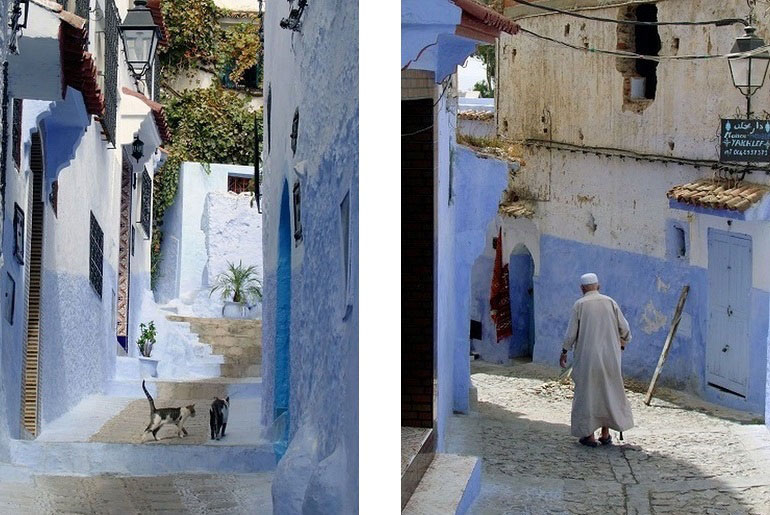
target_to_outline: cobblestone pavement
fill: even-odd
[[[11,514],[57,515],[64,514],[111,514],[122,515],[163,513],[170,514],[272,514],[271,488],[272,473],[242,475],[188,475],[145,477],[123,477],[107,476],[85,477],[57,476],[33,476],[24,480],[16,479],[12,481],[0,479],[0,514]]]
[[[456,415],[452,417],[447,435],[447,452],[480,456],[483,460],[482,489],[471,511],[476,514],[559,514],[563,513],[652,514],[770,514],[770,432],[752,416],[710,405],[693,397],[663,389],[658,390],[650,408],[643,404],[642,385],[626,384],[635,391],[627,391],[637,427],[625,433],[623,443],[613,431],[614,445],[591,448],[579,445],[569,432],[573,387],[555,382],[560,370],[529,363],[517,363],[509,367],[473,363],[472,381],[478,389],[478,408],[470,415]]]

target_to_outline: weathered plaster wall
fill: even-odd
[[[204,213],[207,195],[211,192],[227,192],[227,179],[229,175],[251,178],[254,173],[252,167],[235,165],[217,164],[210,164],[210,174],[201,163],[184,162],[180,170],[178,189],[174,202],[164,217],[164,241],[162,246],[161,271],[156,288],[156,296],[159,303],[165,303],[173,299],[181,298],[191,303],[201,290],[207,289],[208,283],[205,268],[209,257],[207,252]],[[243,235],[255,242],[259,240],[259,234]],[[245,205],[243,209],[252,209]]]
[[[290,444],[278,465],[272,487],[275,512],[356,513],[358,502],[358,100],[358,49],[349,43],[358,39],[358,16],[356,4],[339,0],[322,0],[309,4],[304,14],[300,33],[279,29],[279,20],[287,14],[286,4],[267,3],[265,18],[265,89],[271,92],[271,108],[266,118],[263,238],[265,278],[265,294],[263,308],[263,345],[264,425],[272,426],[276,371],[276,306],[280,204],[286,183],[290,199],[295,183],[300,182],[302,241],[291,245],[290,377]],[[352,283],[350,296],[346,294],[340,204],[347,193],[350,197]],[[297,108],[300,115],[296,154],[289,148],[292,119]],[[346,94],[341,94],[340,84],[346,86]]]
[[[535,273],[536,338],[534,361],[555,362],[571,304],[579,296],[578,277],[587,271],[597,271],[605,292],[616,297],[631,324],[634,340],[624,356],[624,370],[629,376],[648,381],[656,364],[681,287],[689,283],[691,287],[686,309],[687,314],[661,378],[662,382],[685,388],[727,405],[762,412],[766,369],[757,369],[759,358],[763,367],[767,344],[767,316],[763,315],[770,284],[763,259],[770,251],[770,235],[763,223],[734,220],[670,209],[665,194],[670,187],[702,177],[704,172],[687,166],[640,163],[634,161],[542,150],[524,153],[525,166],[516,174],[516,185],[531,190],[544,185],[550,200],[538,202],[534,221],[504,218],[504,256],[523,243],[533,254]],[[753,246],[751,354],[749,397],[745,402],[706,387],[704,378],[707,304],[708,231],[709,227],[751,236]],[[681,260],[671,248],[672,239],[666,235],[674,222],[686,229],[688,256]],[[512,283],[515,274],[530,273],[511,266]]]
[[[517,140],[531,138],[548,139],[582,145],[627,148],[650,153],[702,159],[717,159],[717,130],[720,116],[732,116],[738,109],[745,114],[745,99],[733,86],[727,63],[722,59],[662,62],[657,68],[658,83],[656,100],[639,114],[623,108],[623,79],[614,56],[578,51],[545,42],[523,34],[512,36],[503,34],[499,40],[497,106],[498,131],[504,136]],[[723,27],[704,26],[700,27],[665,26],[658,28],[662,44],[661,55],[729,54],[737,36],[744,32],[739,24]],[[617,43],[617,25],[556,15],[529,18],[521,24],[532,31],[580,46],[614,50]],[[659,20],[698,20],[745,17],[747,13],[746,3],[741,0],[717,2],[706,0],[666,1],[656,2]],[[756,94],[752,102],[754,112],[761,113],[770,104],[770,88],[765,87]],[[767,41],[770,37],[766,14],[763,9],[757,9],[758,34]],[[618,18],[619,8],[591,10],[593,16]]]

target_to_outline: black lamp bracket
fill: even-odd
[[[288,29],[294,31],[299,31],[301,28],[301,18],[307,5],[307,0],[298,0],[297,7],[292,7],[288,17],[282,19],[279,26],[284,29]],[[293,0],[289,0],[290,4],[293,4]]]

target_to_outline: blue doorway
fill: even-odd
[[[509,271],[510,301],[513,331],[509,352],[509,358],[532,358],[534,349],[535,338],[534,307],[534,286],[533,282],[534,270],[534,262],[531,254],[525,245],[517,245],[511,254],[509,260]]]
[[[277,438],[274,444],[274,449],[277,460],[281,459],[285,453],[289,442],[290,420],[290,379],[291,375],[290,348],[291,302],[291,256],[292,238],[288,184],[284,181],[282,195],[279,228],[276,309],[275,370],[274,405],[274,423],[277,430]]]

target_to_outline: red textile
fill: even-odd
[[[500,228],[497,243],[493,277],[491,287],[491,295],[490,299],[491,317],[496,326],[497,342],[499,342],[505,338],[512,336],[512,325],[510,305],[509,282],[509,274],[508,265],[502,265],[502,231]]]

